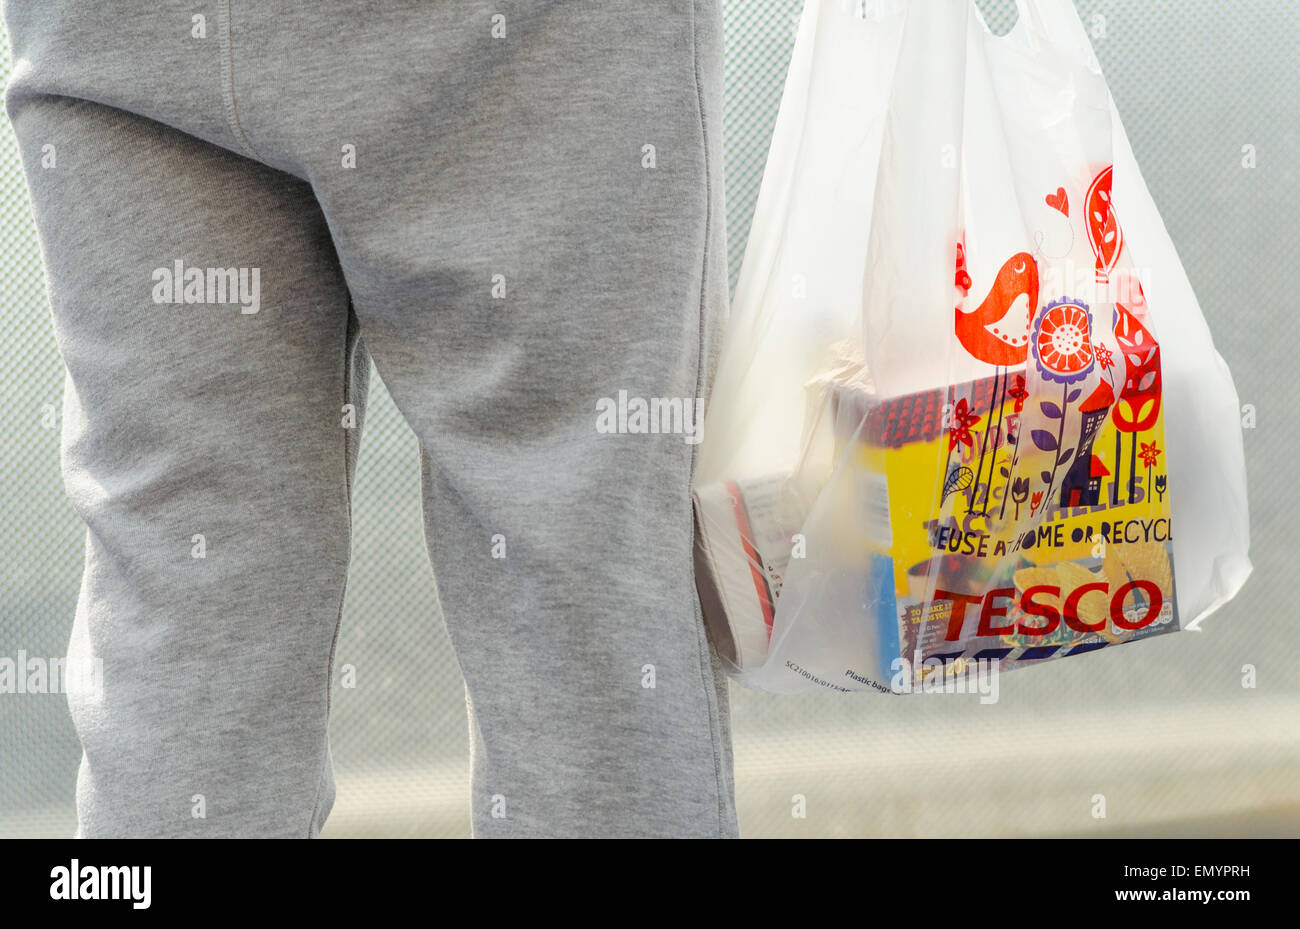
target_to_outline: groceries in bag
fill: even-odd
[[[1235,391],[1139,174],[1085,33],[1069,0],[1020,0],[1021,20],[1006,38],[990,35],[969,0],[874,3],[865,19],[818,0],[806,4],[715,384],[696,480],[697,582],[706,621],[735,679],[770,691],[894,689],[901,667],[923,679],[951,676],[973,661],[1011,670],[1157,636],[1197,622],[1236,594],[1250,571],[1244,473]]]

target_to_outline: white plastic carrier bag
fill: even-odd
[[[988,662],[1005,671],[1187,628],[1235,596],[1250,572],[1245,472],[1236,392],[1141,175],[1083,27],[1070,0],[1020,0],[1017,26],[1004,38],[991,34],[971,0],[882,0],[859,4],[806,0],[706,420],[695,485],[697,585],[709,628],[735,679],[766,690],[917,690]]]

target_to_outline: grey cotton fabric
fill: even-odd
[[[68,494],[87,526],[85,573],[68,658],[103,662],[102,688],[69,699],[84,754],[77,785],[80,836],[313,836],[321,830],[334,796],[326,729],[349,554],[350,484],[361,431],[370,358],[420,442],[427,546],[470,705],[474,834],[481,836],[731,836],[736,833],[725,678],[703,629],[693,580],[690,482],[697,446],[687,435],[598,429],[601,399],[707,397],[727,294],[720,121],[722,58],[719,0],[563,2],[180,2],[5,0],[15,66],[5,101],[18,138],[41,240],[58,346],[67,365],[61,455]]]

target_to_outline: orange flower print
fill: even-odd
[[[1045,305],[1035,322],[1032,341],[1033,353],[1039,369],[1045,378],[1064,384],[1083,380],[1091,370],[1094,362],[1094,352],[1091,340],[1091,321],[1087,306],[1078,301],[1065,299]]]

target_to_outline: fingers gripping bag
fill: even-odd
[[[1138,169],[1085,31],[1069,0],[1020,0],[1018,25],[1003,38],[991,34],[971,0],[896,0],[862,4],[808,1],[803,12],[707,417],[695,483],[697,585],[707,624],[734,678],[761,689],[908,692],[941,685],[978,662],[1006,671],[1192,627],[1236,594],[1250,572],[1244,463],[1236,392]]]

